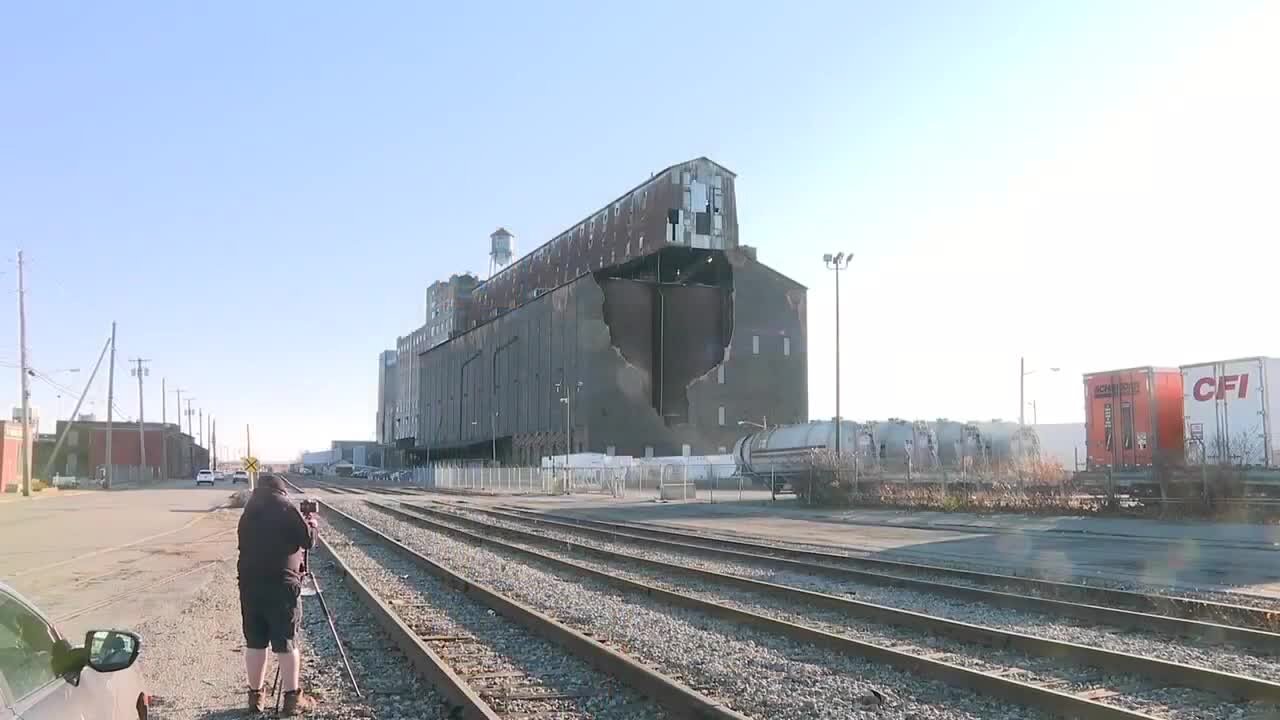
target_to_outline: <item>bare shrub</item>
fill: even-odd
[[[242,508],[246,506],[251,496],[251,491],[247,489],[240,489],[233,493],[229,499],[228,506],[232,508]]]

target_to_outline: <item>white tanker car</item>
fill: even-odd
[[[932,422],[892,419],[865,423],[842,420],[839,445],[846,468],[856,464],[860,477],[891,482],[913,479],[925,480],[933,473],[983,472],[997,466],[1039,458],[1039,442],[1034,429],[1009,422],[958,422],[942,419]],[[809,477],[815,470],[815,460],[824,455],[828,458],[827,469],[836,449],[836,427],[834,421],[816,421],[805,424],[779,426],[747,435],[735,443],[733,455],[739,474],[767,483],[771,477],[777,489],[794,480]]]

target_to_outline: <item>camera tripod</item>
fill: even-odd
[[[339,636],[336,625],[312,570],[309,560],[309,550],[304,549],[303,570],[306,578],[314,589],[333,636],[343,662],[347,674],[357,698],[363,698],[344,646]],[[276,699],[275,708],[278,714],[282,696],[282,687],[280,683],[280,668],[278,660],[273,693]]]

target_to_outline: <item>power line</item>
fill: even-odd
[[[40,371],[33,368],[28,368],[28,369],[32,376],[43,381],[58,390],[64,392],[73,393],[73,395],[76,391],[54,380],[49,376]]]

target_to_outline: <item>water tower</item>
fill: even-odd
[[[511,262],[513,251],[513,240],[514,236],[503,227],[500,227],[490,235],[491,242],[489,275],[490,277]]]

